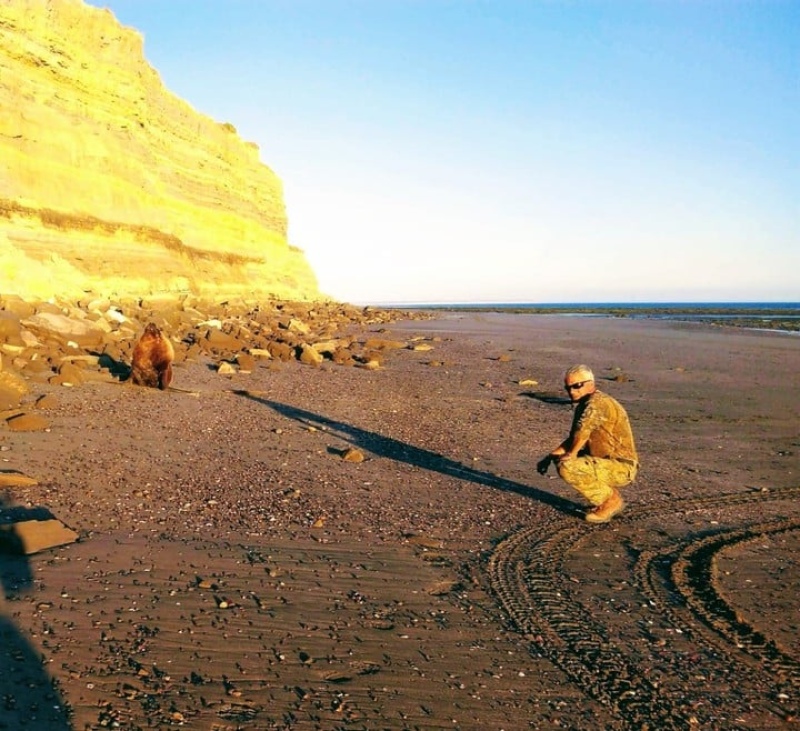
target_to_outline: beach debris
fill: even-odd
[[[322,677],[324,681],[334,684],[346,683],[353,680],[353,674],[338,670],[335,670],[324,673]]]
[[[427,593],[433,596],[444,596],[460,589],[463,587],[459,581],[444,580],[435,583],[427,588]]]
[[[525,387],[530,386],[534,386],[538,385],[538,381],[530,378],[522,379],[517,381],[517,385]]]
[[[442,540],[418,534],[404,534],[409,543],[423,548],[440,549],[442,548]]]
[[[242,693],[227,677],[223,676],[223,684],[226,694],[227,695],[233,697],[241,697]]]

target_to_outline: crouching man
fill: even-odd
[[[575,365],[566,372],[564,383],[568,394],[575,407],[572,426],[568,437],[537,464],[539,474],[545,475],[551,463],[555,463],[559,476],[576,489],[594,506],[584,517],[589,523],[606,523],[626,507],[618,489],[634,481],[638,470],[638,457],[628,416],[625,410],[618,401],[597,389],[591,369],[584,365]]]

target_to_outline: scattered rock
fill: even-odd
[[[236,357],[236,362],[239,368],[239,372],[245,374],[252,373],[256,367],[256,361],[253,355],[245,353],[239,353]]]
[[[365,341],[364,347],[368,349],[382,350],[391,349],[399,349],[407,347],[407,343],[403,341],[390,340],[378,338],[370,338]]]
[[[83,369],[73,362],[63,362],[58,368],[58,374],[56,378],[51,379],[51,383],[63,385],[70,385],[75,386],[84,383],[84,376]]]
[[[281,325],[291,332],[300,334],[305,335],[310,332],[310,327],[304,322],[295,318],[291,318],[287,324]]]
[[[299,361],[305,364],[315,366],[319,366],[325,358],[311,346],[303,342],[299,349]]]
[[[347,462],[358,463],[365,461],[365,456],[363,452],[355,448],[350,447],[344,450],[341,454],[342,459]]]
[[[267,349],[271,356],[273,358],[284,362],[292,360],[294,355],[294,350],[288,343],[276,341],[278,342],[272,342],[268,345]]]

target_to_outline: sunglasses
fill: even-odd
[[[589,381],[584,381],[571,384],[565,384],[565,389],[568,391],[579,390],[585,386]]]

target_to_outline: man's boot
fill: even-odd
[[[585,517],[586,521],[592,523],[604,523],[609,521],[624,509],[625,503],[617,489],[613,489],[611,496],[604,502],[587,513]]]

